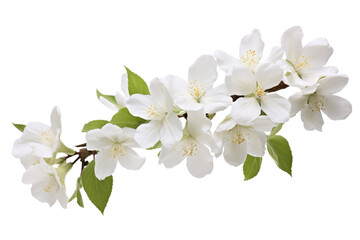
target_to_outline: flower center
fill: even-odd
[[[182,145],[181,147],[183,151],[183,157],[194,156],[196,155],[198,148],[197,144],[191,141],[189,141],[189,142]]]
[[[57,183],[54,177],[50,180],[50,181],[43,185],[42,186],[43,190],[47,193],[50,193],[55,191],[56,189]]]
[[[113,159],[117,159],[121,157],[123,154],[123,148],[122,150],[121,144],[117,143],[115,143],[112,148],[111,155],[111,156]]]
[[[164,119],[165,115],[164,111],[163,110],[161,106],[160,108],[160,106],[156,104],[153,104],[149,106],[146,111],[147,111],[148,117],[152,119],[159,120]]]
[[[308,103],[311,111],[314,112],[316,111],[319,112],[322,110],[325,110],[324,103],[324,102],[328,100],[323,96],[314,95],[310,97],[309,98]]]
[[[240,144],[248,139],[249,133],[248,129],[245,127],[239,126],[241,125],[237,125],[232,129],[230,130],[228,136],[227,141],[230,141],[235,144]]]
[[[41,143],[45,144],[43,145],[52,146],[54,143],[54,138],[55,138],[54,134],[51,130],[47,130],[49,131],[42,132],[40,137],[41,139]]]
[[[248,68],[252,69],[256,66],[257,66],[260,61],[261,58],[257,56],[256,51],[254,50],[249,50],[245,52],[240,58],[241,59],[243,64],[247,66]]]
[[[310,57],[301,56],[301,60],[297,65],[295,68],[297,69],[295,70],[300,70],[301,68],[310,69],[311,65],[310,66],[309,59]]]
[[[258,98],[263,96],[266,95],[266,92],[263,90],[264,89],[258,86],[255,92],[255,97]]]
[[[190,88],[189,93],[198,101],[204,96],[206,92],[205,89],[205,83],[198,83],[196,79],[195,81],[190,83]]]

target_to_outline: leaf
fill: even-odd
[[[273,127],[271,131],[270,136],[274,136],[275,135],[282,129],[283,123],[279,123],[277,126]]]
[[[161,147],[162,147],[162,145],[161,141],[158,141],[155,145],[149,148],[146,149],[148,150],[152,150],[157,149]]]
[[[243,166],[243,172],[245,177],[244,180],[247,180],[251,179],[257,175],[260,169],[262,162],[262,158],[260,157],[254,157],[248,154],[245,162]]]
[[[270,155],[274,160],[278,167],[282,170],[286,172],[291,176],[292,176],[292,154],[288,141],[283,137],[279,135],[275,135],[273,136],[269,136],[267,142],[267,148]]]
[[[70,155],[74,154],[75,152],[74,150],[68,147],[61,141],[60,144],[58,151],[59,152],[64,153]]]
[[[144,123],[149,122],[139,117],[136,117],[132,115],[131,114],[127,108],[122,108],[113,116],[110,122],[111,123],[118,126],[122,128],[124,127],[128,127],[136,129],[138,126]]]
[[[70,202],[76,198],[77,198],[77,202],[80,207],[84,207],[84,205],[80,189],[82,188],[82,181],[80,176],[77,180],[77,183],[76,188],[73,194],[69,200],[69,202]]]
[[[108,101],[116,106],[116,107],[120,108],[123,107],[119,105],[116,100],[115,96],[111,95],[106,95],[101,93],[101,92],[97,90],[96,89],[97,97],[100,101],[100,97],[102,97]]]
[[[77,202],[80,207],[84,208],[84,205],[82,197],[80,190],[78,190],[77,193]]]
[[[13,126],[17,128],[19,131],[23,132],[26,126],[26,125],[21,124],[17,124],[13,123]]]
[[[127,70],[128,81],[128,85],[129,95],[138,94],[149,95],[150,93],[147,85],[145,81],[139,76],[133,72],[125,66],[126,72]]]
[[[107,204],[112,191],[113,181],[113,177],[111,176],[108,177],[103,180],[100,180],[96,178],[94,171],[95,161],[91,161],[88,165],[84,170],[81,177],[83,186],[86,193],[92,203],[99,209],[102,214],[104,213],[104,210]]]
[[[91,121],[87,123],[83,126],[82,132],[87,132],[91,130],[97,129],[101,129],[102,127],[108,123],[110,122],[106,120],[94,120],[92,121]]]

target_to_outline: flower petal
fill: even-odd
[[[324,109],[323,111],[330,119],[335,120],[341,120],[345,119],[349,116],[352,111],[352,106],[350,102],[342,97],[332,95],[330,96],[325,96],[326,100],[325,102],[324,100]]]
[[[95,171],[95,176],[100,180],[102,180],[109,176],[113,174],[116,168],[117,163],[117,159],[116,158],[112,158],[111,153],[110,151],[104,150],[99,152],[98,152],[95,158],[95,168],[94,173]]]
[[[162,125],[162,121],[154,120],[153,120],[148,123],[140,125],[136,130],[135,139],[138,144],[143,148],[148,148],[154,146],[160,139],[160,130]]]
[[[306,106],[308,98],[309,97],[300,93],[295,93],[295,94],[289,97],[289,101],[291,104],[291,108],[290,115],[293,116],[294,116]]]
[[[254,78],[254,74],[247,68],[241,67],[240,67],[233,69],[233,70],[231,74],[226,76],[225,80],[225,84],[228,92],[229,94],[246,95],[250,94],[254,92],[256,88],[256,82]]]
[[[264,156],[265,152],[265,144],[267,140],[266,134],[263,132],[262,132],[255,130],[249,130],[249,136],[246,142],[247,142],[247,153],[255,157],[260,157]]]
[[[97,150],[108,149],[113,145],[113,141],[111,139],[104,135],[101,129],[96,129],[89,131],[86,135],[87,149],[90,150]]]
[[[188,75],[188,79],[189,83],[195,82],[196,81],[204,84],[205,90],[206,90],[210,89],[213,85],[218,76],[217,71],[217,65],[216,61],[213,56],[209,55],[203,55],[199,57],[189,69]]]
[[[209,113],[215,113],[223,110],[230,106],[232,102],[232,98],[228,95],[226,88],[224,84],[222,84],[210,90],[201,98],[200,103],[204,105],[204,112]]]
[[[115,105],[116,109],[120,109],[126,106],[126,100],[127,100],[120,92],[116,92],[115,95],[115,99],[118,105],[119,105],[118,107],[116,106]]]
[[[281,41],[282,48],[283,48],[286,54],[287,59],[291,61],[294,65],[300,57],[302,49],[302,45],[301,40],[302,42],[303,33],[301,27],[297,26],[296,26],[289,29],[283,33]]]
[[[198,112],[188,112],[187,121],[187,128],[191,136],[191,137],[195,139],[203,144],[205,144],[211,148],[212,150],[214,147],[215,143],[213,140],[210,130],[212,124],[211,120],[207,118],[205,113],[197,111]]]
[[[131,114],[135,116],[140,117],[147,120],[151,120],[153,119],[149,114],[147,110],[152,104],[156,104],[152,96],[148,95],[136,94],[132,94],[126,103],[126,106]]]
[[[239,124],[243,124],[245,125],[250,123],[254,120],[260,115],[261,111],[261,109],[258,102],[257,102],[256,98],[252,97],[243,97],[245,98],[240,98],[235,101],[232,106],[231,115],[234,121],[238,123]]]
[[[216,132],[220,132],[227,131],[233,128],[234,126],[235,128],[236,123],[231,117],[229,114],[218,126],[216,129]]]
[[[123,150],[123,154],[118,160],[121,165],[125,168],[131,170],[137,170],[141,168],[145,161],[145,158],[141,157],[132,149],[128,147],[124,147]]]
[[[14,143],[13,145],[12,154],[14,157],[19,158],[25,157],[25,156],[33,154],[33,148],[32,148],[28,145],[23,143],[21,140],[22,139],[17,139]]]
[[[160,139],[163,145],[163,146],[167,147],[173,145],[181,140],[183,134],[182,133],[182,125],[180,120],[175,113],[171,112],[169,112],[163,122],[160,131]]]
[[[100,95],[99,100],[104,106],[105,106],[110,109],[115,111],[119,110],[119,107],[112,103],[103,97],[101,96]]]
[[[174,104],[174,103],[167,90],[163,83],[161,82],[159,78],[156,78],[152,80],[150,84],[150,91],[151,95],[156,102],[162,107],[163,107],[164,111],[167,112],[172,111]]]
[[[301,55],[307,57],[308,57],[308,64],[309,62],[311,68],[317,68],[321,67],[325,65],[332,54],[333,53],[333,49],[325,38],[318,38],[305,45],[302,51]]]
[[[283,123],[287,121],[290,117],[290,115],[291,105],[289,101],[283,97],[282,97],[277,94],[269,94],[262,97],[261,98],[261,108],[269,117],[272,121],[279,123]]]
[[[34,198],[35,198],[41,202],[45,203],[45,202],[49,204],[49,206],[52,206],[56,201],[56,194],[46,192],[45,190],[44,192],[43,184],[41,183],[37,183],[39,184],[33,184],[32,189],[31,187],[31,192]]]
[[[223,153],[225,161],[229,164],[234,166],[238,166],[243,163],[245,162],[247,155],[247,146],[246,142],[243,142],[239,144],[235,143],[230,142],[232,141],[226,140],[225,139],[224,146],[224,153]]]
[[[280,60],[281,60],[284,54],[284,52],[283,48],[279,46],[274,46],[276,47],[273,47],[268,57],[264,62],[266,63],[270,63],[275,64]]]
[[[312,111],[309,106],[306,106],[301,112],[301,118],[303,122],[304,126],[305,129],[311,131],[315,130],[322,131],[322,127],[324,123],[322,116],[320,111]]]
[[[25,184],[35,184],[40,183],[44,181],[47,181],[50,177],[48,172],[46,170],[45,172],[42,165],[38,164],[31,167],[29,167],[23,175],[22,182]],[[43,163],[40,164],[47,164],[42,160]]]
[[[283,71],[279,65],[269,63],[260,64],[255,74],[255,80],[258,84],[260,88],[264,90],[269,89],[277,85],[281,82],[283,75]]]
[[[63,208],[66,209],[67,207],[68,201],[69,199],[64,190],[59,189],[56,193],[55,196],[55,197]]]
[[[187,161],[187,167],[189,171],[194,177],[201,178],[205,176],[206,175],[211,173],[213,169],[213,158],[208,149],[205,145],[198,143],[197,146],[197,150],[195,154],[191,156],[188,156]]]
[[[227,73],[231,73],[232,69],[233,69],[241,65],[241,61],[238,59],[231,56],[225,52],[223,51],[218,51],[215,51],[214,56],[216,57],[217,63],[220,68],[221,69]]]
[[[308,69],[305,71],[301,71],[301,76],[304,81],[305,81],[307,86],[311,86],[313,84],[317,83],[321,77],[322,78],[331,75],[336,74],[338,71],[339,70],[335,67],[319,67],[321,68],[312,69]]]
[[[121,77],[121,87],[122,91],[124,94],[125,98],[129,98],[130,97],[128,89],[128,78],[127,73],[124,73]]]
[[[240,45],[240,49],[239,54],[240,58],[245,55],[246,55],[246,52],[250,50],[255,51],[256,57],[258,57],[261,59],[263,55],[264,43],[261,38],[261,35],[259,31],[260,30],[254,29],[251,34],[244,36],[241,41]]]
[[[170,148],[165,148],[164,146],[161,150],[159,157],[159,164],[161,164],[163,163],[166,168],[171,168],[177,165],[182,161],[186,158],[185,157],[182,147],[181,143],[179,143],[174,146]]]
[[[59,107],[55,106],[52,111],[51,116],[51,123],[52,129],[56,130],[57,129],[61,129],[61,115]]]
[[[342,90],[347,84],[349,79],[348,76],[347,76],[343,74],[333,74],[335,75],[328,76],[320,80],[319,83],[320,84],[316,92],[320,95],[331,95],[336,93]]]
[[[273,127],[275,127],[277,124],[271,120],[268,116],[259,116],[257,119],[250,124],[254,129],[261,131],[271,131]]]

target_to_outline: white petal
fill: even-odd
[[[269,89],[277,85],[281,82],[283,75],[283,71],[280,66],[275,64],[274,64],[267,63],[259,65],[259,66],[255,74],[255,79],[259,86],[260,87],[264,90]]]
[[[286,54],[288,60],[290,60],[294,65],[296,62],[299,58],[302,50],[302,45],[301,41],[303,36],[303,33],[301,27],[296,26],[289,29],[283,33],[281,41],[282,47],[284,50]]]
[[[213,56],[209,55],[204,55],[199,57],[189,69],[188,76],[189,83],[196,81],[202,83],[204,83],[205,87],[205,89],[210,89],[217,78],[218,74],[217,73],[217,65],[216,61]]]
[[[150,84],[150,91],[151,95],[156,102],[163,107],[164,111],[167,112],[172,111],[174,104],[173,100],[171,98],[166,88],[162,82],[157,78],[156,78],[152,80]]]
[[[135,129],[124,127],[126,128],[120,128],[119,126],[109,123],[102,127],[101,131],[104,137],[108,138],[111,142],[111,143],[110,147],[113,143],[130,143],[130,145],[134,144],[134,140],[133,139],[136,131]],[[105,144],[109,144],[107,143],[105,139]]]
[[[32,155],[34,151],[29,145],[25,144],[20,140],[22,139],[18,139],[13,143],[12,155],[17,158],[21,158],[30,155]]]
[[[205,176],[206,175],[211,173],[213,169],[213,158],[208,149],[208,148],[203,145],[204,144],[197,144],[197,149],[196,153],[192,156],[188,156],[187,161],[187,167],[189,171],[194,177],[201,178]]]
[[[212,124],[211,120],[206,117],[205,113],[201,112],[196,112],[190,111],[192,112],[188,112],[187,121],[187,127],[192,137],[196,138],[200,136],[202,134],[210,130]]]
[[[320,80],[318,79],[331,75],[336,74],[338,71],[339,70],[335,67],[321,67],[319,68],[312,69],[308,69],[305,71],[301,71],[301,75],[304,82],[305,81],[308,86],[316,83]]]
[[[216,158],[218,158],[222,153],[224,142],[224,137],[226,136],[226,132],[215,132],[213,135],[214,141],[215,143],[213,148],[212,151],[215,155]]]
[[[290,117],[290,115],[291,105],[289,101],[283,97],[282,97],[277,94],[270,94],[263,96],[261,99],[261,108],[268,116],[271,120],[278,123],[282,123],[287,121]]]
[[[95,158],[95,176],[100,180],[104,179],[109,176],[113,174],[116,168],[117,163],[117,159],[116,158],[112,158],[111,153],[112,152],[104,150],[99,152],[98,152]]]
[[[273,47],[268,57],[264,62],[269,63],[275,64],[280,60],[281,60],[284,54],[284,50],[279,46],[274,46],[276,47]]]
[[[256,82],[254,78],[254,74],[247,68],[241,67],[240,67],[233,69],[233,70],[231,74],[226,76],[225,80],[225,84],[228,92],[229,94],[246,95],[250,94],[254,92],[256,88]]]
[[[205,105],[204,106],[204,112],[209,113],[215,113],[223,110],[230,106],[232,102],[232,98],[228,95],[226,88],[224,84],[222,84],[214,88],[209,91],[202,97],[200,102]]]
[[[216,57],[217,63],[220,68],[221,69],[227,73],[230,73],[232,70],[233,69],[241,65],[241,64],[240,60],[233,57],[223,51],[215,51],[214,56]]]
[[[40,184],[34,184],[31,189],[31,192],[34,197],[41,202],[45,202],[49,204],[49,206],[52,206],[56,201],[56,194],[54,193],[49,193],[44,191],[42,183],[38,183]]]
[[[271,131],[273,127],[275,127],[277,124],[270,119],[269,117],[265,116],[259,116],[256,120],[251,123],[251,126],[255,129],[261,131]]]
[[[287,85],[300,88],[305,88],[303,87],[309,86],[313,84],[312,82],[307,82],[300,78],[298,74],[299,73],[293,72],[288,72],[286,73],[288,74],[284,75],[283,80]]]
[[[67,207],[68,201],[69,199],[64,190],[59,189],[56,193],[55,196],[55,197],[63,208],[66,209]]]
[[[44,171],[42,167],[38,164],[28,168],[24,174],[22,179],[23,183],[28,184],[35,184],[43,182],[50,178],[48,172]]]
[[[59,107],[55,106],[52,111],[51,116],[51,123],[52,129],[56,130],[57,129],[61,129],[61,115]]]
[[[151,105],[156,104],[152,96],[148,95],[137,94],[133,94],[128,100],[126,103],[126,106],[131,114],[135,116],[140,117],[147,120],[152,120],[153,118],[154,117],[150,116],[147,110]]]
[[[159,157],[159,164],[161,164],[163,163],[166,168],[171,168],[179,164],[185,157],[183,150],[181,147],[182,146],[181,143],[179,143],[177,144],[171,148],[167,148],[163,147],[161,150]]]
[[[349,79],[348,76],[347,76],[343,74],[336,74],[334,75],[328,76],[320,80],[319,83],[320,84],[316,91],[318,95],[331,95],[336,93],[342,90],[347,84]]]
[[[160,80],[164,85],[167,89],[174,101],[177,102],[177,99],[182,97],[185,95],[189,95],[189,83],[184,80],[180,78],[173,75],[167,75],[162,79]]]
[[[322,131],[322,127],[324,123],[321,113],[322,112],[316,111],[312,111],[307,105],[301,112],[301,118],[303,122],[304,126],[305,129],[310,131],[315,130]]]
[[[117,109],[122,108],[126,106],[126,102],[127,100],[120,92],[116,92],[115,97],[115,99],[117,103],[120,106],[118,107],[117,108]]]
[[[99,150],[106,149],[110,148],[113,144],[114,143],[113,140],[104,135],[101,129],[96,129],[89,131],[86,135],[87,149],[90,150]]]
[[[312,41],[306,45],[304,47],[301,54],[304,56],[309,58],[308,61],[310,65],[311,68],[317,68],[321,67],[325,65],[332,54],[333,53],[333,49],[329,44],[327,40],[323,38],[319,38]]]
[[[216,132],[220,132],[227,131],[233,128],[234,126],[235,128],[236,122],[230,117],[232,116],[227,116],[218,126],[216,129]]]
[[[243,163],[246,159],[247,155],[247,147],[245,142],[239,143],[241,144],[233,143],[231,141],[225,140],[224,147],[224,158],[228,164],[235,166],[238,166]]]
[[[252,97],[243,97],[245,98],[240,98],[235,101],[232,106],[231,117],[232,115],[233,120],[239,124],[245,124],[245,125],[250,123],[257,118],[260,114],[261,113],[261,109],[258,102],[257,102],[256,98]]]
[[[25,169],[29,169],[28,168],[37,164],[40,162],[40,157],[39,157],[35,155],[27,155],[29,156],[25,156],[20,159],[20,160],[22,164],[25,168]]]
[[[267,138],[265,133],[255,130],[250,130],[249,132],[249,136],[246,142],[247,144],[247,153],[255,157],[260,157],[264,156],[265,152],[265,145]]]
[[[198,111],[203,109],[204,105],[200,103],[198,103],[196,99],[191,95],[189,94],[187,94],[182,96],[178,98],[177,97],[176,104],[182,109],[188,111]]]
[[[308,86],[302,89],[301,92],[304,95],[310,95],[316,92],[316,91],[319,86],[319,84],[317,83],[313,84],[315,85],[309,86]]]
[[[133,170],[137,170],[141,168],[145,161],[145,158],[141,157],[132,149],[128,147],[124,147],[123,150],[123,155],[118,159],[120,164],[125,168],[128,169]]]
[[[300,93],[295,93],[295,94],[289,97],[289,101],[291,104],[291,108],[290,115],[293,116],[294,116],[306,106],[308,98],[309,97]]]
[[[162,122],[157,120],[153,120],[148,123],[140,125],[136,130],[135,139],[138,144],[143,148],[148,148],[154,146],[160,139],[160,131],[162,124]]]
[[[121,88],[124,94],[125,98],[129,98],[130,96],[128,90],[128,80],[127,73],[124,73],[121,77]]]
[[[119,107],[112,103],[103,97],[101,96],[100,95],[99,100],[104,106],[105,106],[110,109],[115,111],[119,110]]]
[[[135,141],[134,137],[136,133],[136,130],[132,128],[125,127],[123,128],[122,129],[122,133],[120,137],[119,135],[119,139],[121,139],[120,143],[130,147],[139,147],[138,143]]]
[[[325,96],[326,100],[324,102],[324,109],[323,111],[330,119],[335,120],[341,120],[345,119],[349,116],[352,111],[352,107],[351,103],[347,100],[341,97],[331,95],[333,96]]]
[[[41,141],[41,135],[43,132],[47,132],[53,130],[48,125],[38,122],[31,122],[27,124],[23,132],[21,139],[24,143],[29,142],[36,142],[40,143]]]
[[[240,44],[240,49],[239,53],[240,59],[247,51],[251,50],[255,50],[256,56],[260,58],[262,58],[263,55],[264,43],[261,38],[261,35],[259,31],[260,30],[254,29],[251,34],[244,36]]]
[[[169,112],[163,122],[160,131],[160,139],[163,145],[163,146],[167,147],[173,145],[181,140],[183,134],[182,133],[182,125],[180,120],[175,113],[171,112]]]

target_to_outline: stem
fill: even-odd
[[[95,158],[96,153],[97,155],[97,151],[93,151],[89,150],[86,148],[81,148],[79,151],[74,153],[75,154],[68,155],[64,158],[67,159],[74,156],[79,156],[70,164],[74,164],[73,165],[80,160],[81,162],[81,175],[84,169],[88,163],[89,162],[85,160],[90,156],[93,155],[94,160]],[[86,147],[86,143],[82,144],[80,144],[75,147]]]

